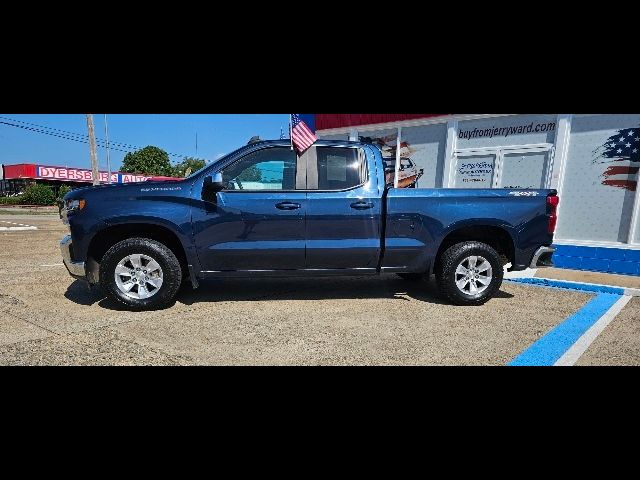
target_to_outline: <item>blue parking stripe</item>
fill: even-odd
[[[535,342],[507,365],[511,366],[552,366],[590,327],[620,299],[620,294],[610,293],[600,293],[577,312],[569,317]]]

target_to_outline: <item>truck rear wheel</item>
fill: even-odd
[[[181,284],[182,274],[180,263],[172,251],[163,244],[153,240],[144,238],[129,238],[117,243],[108,250],[103,257],[100,266],[100,284],[109,297],[127,306],[132,310],[150,310],[164,308],[173,300]]]
[[[492,298],[499,289],[503,278],[503,266],[499,255],[492,247],[484,243],[475,241],[466,241],[451,246],[443,253],[436,268],[436,281],[440,294],[456,305],[480,305]]]

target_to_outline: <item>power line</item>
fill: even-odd
[[[28,130],[37,133],[39,133],[77,142],[87,144],[89,143],[88,139],[84,139],[55,134],[56,133],[49,132],[42,130],[24,126],[20,125],[13,124],[6,122],[0,121],[0,124],[2,124],[10,126]],[[110,147],[116,150],[123,152],[128,153],[131,151],[129,150],[125,150],[113,147]]]
[[[43,129],[59,132],[66,136],[70,136],[79,138],[88,139],[88,135],[72,132],[55,128],[18,120],[14,119],[8,117],[0,116],[0,119],[9,120],[10,122],[19,123],[26,125],[29,125]],[[112,142],[111,143],[127,148],[139,149],[140,147],[133,145],[126,144],[119,142]],[[107,143],[105,141],[97,137],[96,140],[98,142]],[[11,125],[14,126],[19,126],[17,125]]]
[[[8,120],[15,123],[9,123],[0,121],[0,124],[3,124],[56,137],[76,141],[83,143],[88,143],[88,135],[81,134],[55,128],[22,121],[14,119],[8,117],[0,116],[0,119]],[[138,146],[110,140],[108,143],[109,147],[115,150],[127,153],[133,150],[139,150],[143,147]],[[102,147],[106,147],[107,143],[106,141],[100,138],[96,138],[97,144]],[[171,156],[183,158],[187,158],[187,155],[168,152],[167,153]],[[125,150],[114,147],[115,145],[125,148]],[[55,134],[49,131],[60,132],[60,134]],[[35,128],[26,127],[25,125],[30,125]],[[22,125],[17,125],[16,123],[24,124]]]

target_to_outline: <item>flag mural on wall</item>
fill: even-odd
[[[315,134],[300,117],[299,114],[291,114],[291,138],[292,144],[299,153],[302,153],[306,150],[318,140],[318,138]]]
[[[594,154],[593,163],[609,164],[601,176],[603,185],[635,191],[637,187],[638,177],[638,172],[640,168],[640,126],[635,128],[628,128],[619,130],[605,141],[603,145],[594,150]]]

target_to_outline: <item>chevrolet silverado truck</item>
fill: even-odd
[[[366,276],[392,272],[409,281],[421,281],[434,274],[439,293],[453,303],[461,305],[481,305],[500,289],[505,265],[514,270],[550,265],[558,199],[556,190],[478,189],[392,189],[385,182],[385,164],[378,147],[367,143],[338,141],[319,141],[299,156],[286,139],[248,144],[185,178],[174,181],[152,181],[122,185],[104,185],[73,190],[64,197],[63,220],[71,232],[61,242],[62,258],[71,276],[101,286],[108,296],[133,310],[160,309],[171,304],[183,282],[196,287],[206,278],[342,275]]]

